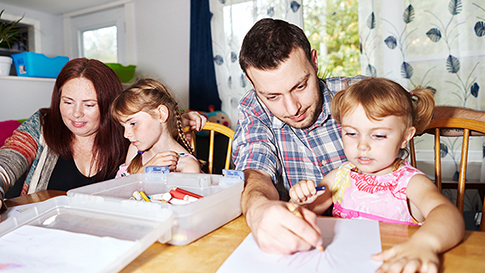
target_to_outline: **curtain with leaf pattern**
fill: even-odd
[[[485,98],[481,91],[485,84],[485,0],[428,0],[424,1],[398,0],[360,0],[359,5],[359,31],[361,46],[361,68],[363,74],[385,77],[397,81],[410,90],[420,86],[430,88],[436,91],[435,96],[436,104],[464,107],[485,111]],[[461,146],[461,140],[457,138],[442,138],[441,153],[444,178],[457,180]],[[485,182],[484,145],[483,137],[474,137],[469,156],[471,162],[468,167],[467,180],[472,180]],[[421,137],[416,140],[418,167],[431,176],[434,176],[432,142],[431,137]],[[467,194],[466,209],[475,210],[480,204],[480,198],[475,194]]]
[[[268,17],[282,19],[297,25],[303,28],[302,0],[214,0],[210,0],[210,8],[212,15],[211,23],[213,50],[217,84],[220,98],[222,102],[221,106],[221,110],[227,114],[231,121],[231,127],[235,129],[238,116],[238,104],[243,95],[252,88],[251,87],[240,68],[238,58],[240,49],[244,36],[254,23],[260,19]]]

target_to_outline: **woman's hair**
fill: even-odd
[[[415,126],[417,134],[423,132],[432,118],[435,104],[432,90],[421,88],[417,88],[410,92],[406,91],[401,85],[391,80],[385,78],[369,77],[351,85],[347,88],[337,93],[332,100],[331,105],[331,113],[333,118],[339,123],[341,123],[342,117],[352,112],[361,104],[367,116],[370,120],[378,120],[388,116],[400,116],[407,127]]]
[[[65,83],[74,78],[84,78],[89,80],[93,83],[97,96],[97,103],[99,107],[100,115],[99,127],[94,141],[93,152],[93,160],[91,164],[97,164],[93,166],[98,172],[95,177],[95,181],[101,181],[116,173],[119,165],[125,160],[127,149],[129,143],[123,136],[122,128],[111,118],[111,114],[109,110],[111,103],[119,94],[122,90],[122,86],[118,77],[113,70],[98,60],[82,58],[78,58],[69,61],[62,69],[57,77],[52,95],[50,107],[41,109],[41,121],[44,139],[48,147],[56,154],[69,160],[73,158],[72,143],[75,135],[67,128],[62,119],[60,111],[60,105],[62,89]]]
[[[116,121],[120,122],[122,116],[132,115],[142,111],[156,117],[156,113],[155,110],[161,105],[168,107],[168,114],[167,123],[171,132],[178,132],[172,134],[177,141],[194,156],[194,152],[191,146],[185,137],[183,130],[181,116],[179,111],[177,102],[166,87],[161,83],[153,79],[147,78],[138,80],[119,95],[113,102],[111,108],[111,114]],[[141,153],[137,153],[131,162],[127,170],[130,173],[135,173],[143,166]]]
[[[248,32],[244,38],[242,44],[239,57],[239,62],[242,70],[246,73],[249,67],[253,67],[262,70],[275,69],[280,64],[289,58],[290,53],[296,48],[301,48],[304,52],[310,62],[312,62],[311,57],[311,46],[303,30],[299,27],[283,20],[268,18],[264,18],[255,23],[253,27]]]

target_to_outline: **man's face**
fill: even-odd
[[[312,51],[312,62],[310,62],[301,48],[296,48],[290,53],[289,58],[275,69],[269,70],[260,70],[250,66],[247,71],[248,76],[258,97],[266,106],[274,116],[292,127],[300,129],[310,127],[316,120],[321,112],[322,102],[322,96],[319,89],[317,74],[317,59],[315,50]]]

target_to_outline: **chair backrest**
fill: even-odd
[[[442,133],[441,129],[463,129],[463,136],[461,157],[458,182],[457,195],[457,200],[456,205],[461,213],[463,213],[466,175],[467,164],[468,158],[469,138],[472,131],[484,133],[485,135],[485,123],[476,120],[457,118],[441,118],[439,119],[432,119],[425,131],[425,133],[434,134],[434,142],[435,174],[435,183],[441,193],[442,187],[441,164],[441,159],[440,152],[441,154],[440,136]],[[415,154],[414,141],[410,140],[410,145],[411,165],[416,167],[416,158]],[[482,221],[480,230],[485,230],[485,226],[484,222],[485,216],[482,210]],[[485,201],[482,209],[485,210]]]
[[[224,168],[229,170],[231,159],[232,147],[232,143],[234,135],[234,131],[230,128],[221,124],[212,122],[206,122],[205,126],[202,129],[202,131],[209,131],[209,135],[210,139],[209,144],[208,167],[208,170],[211,175],[213,173],[214,157],[215,133],[219,133],[224,135],[228,137],[228,143],[226,149],[226,156]],[[195,140],[196,138],[194,130],[191,133],[191,146],[195,151]]]

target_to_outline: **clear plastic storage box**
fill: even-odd
[[[106,242],[107,238],[121,239],[128,246],[118,251],[116,255],[110,255],[111,259],[104,260],[100,263],[93,262],[94,259],[87,259],[80,263],[76,263],[77,268],[68,267],[70,272],[117,272],[121,270],[157,240],[163,243],[171,239],[171,229],[173,222],[173,214],[171,210],[162,208],[153,203],[133,201],[125,202],[114,202],[109,200],[80,198],[63,196],[59,196],[45,201],[14,217],[10,217],[0,224],[0,237],[11,234],[18,228],[41,228],[62,233],[66,231],[73,234],[84,234],[91,235],[100,242]],[[50,259],[55,258],[53,263],[42,260],[36,264],[41,264],[51,272],[60,270],[59,265],[55,260],[64,252],[75,250],[77,254],[79,250],[76,245],[65,243],[62,249],[51,248],[45,253],[35,253],[35,255],[42,254]],[[37,266],[24,251],[20,256],[22,265],[16,264],[12,270],[18,272],[37,271],[48,270]],[[88,248],[88,252],[100,251],[100,246],[93,246]],[[35,244],[21,246],[35,252]],[[5,255],[13,255],[11,249],[4,247]],[[38,240],[43,236],[36,233],[34,237]],[[18,245],[18,241],[12,242]],[[12,263],[11,259],[7,263]]]
[[[111,201],[118,202],[122,204],[129,201],[134,202],[130,198],[135,191],[142,191],[148,195],[168,192],[174,187],[178,187],[196,194],[204,196],[195,202],[183,205],[173,205],[165,203],[158,203],[159,207],[170,209],[173,213],[172,238],[167,243],[182,246],[188,244],[234,219],[241,214],[240,203],[244,182],[240,177],[205,174],[167,173],[169,174],[153,173],[137,174],[122,178],[110,180],[70,190],[66,195],[80,199],[92,200],[94,202]],[[136,201],[143,203],[149,203],[144,201]]]

